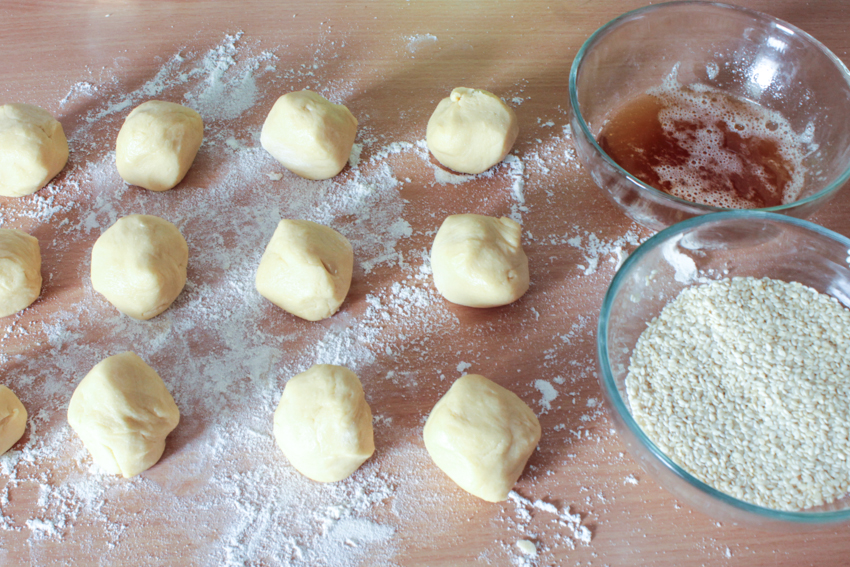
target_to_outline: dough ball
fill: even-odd
[[[424,428],[424,440],[426,448],[435,464],[459,486],[471,494],[491,502],[504,501],[519,477],[528,459],[535,449],[541,436],[539,421],[531,409],[515,394],[480,375],[466,375],[457,380],[431,411]]]
[[[175,103],[152,100],[141,104],[130,112],[119,132],[116,145],[116,161],[118,172],[127,183],[155,191],[163,191],[171,189],[183,179],[193,162],[203,140],[203,122],[201,116],[194,110]]]
[[[330,228],[307,220],[281,220],[264,252],[256,275],[255,284],[259,293],[289,313],[310,321],[317,321],[331,316],[337,311],[347,295],[351,281],[353,269],[353,249],[347,238]]]
[[[41,258],[39,244],[36,238],[16,229],[0,229],[0,317],[11,315],[24,309],[34,302],[40,294],[42,284],[41,267]]]
[[[168,221],[152,215],[130,215],[119,220],[99,237],[92,250],[91,271],[92,286],[120,311],[136,319],[147,320],[161,313],[171,305],[183,289],[187,278],[188,246],[178,229]]]
[[[304,90],[283,95],[277,100],[265,121],[261,134],[261,144],[273,157],[289,170],[302,177],[315,180],[332,178],[341,171],[349,159],[355,138],[358,121],[345,106],[332,103],[314,91]]]
[[[159,460],[164,450],[166,437],[179,423],[179,410],[167,388],[158,374],[133,352],[126,352],[105,359],[92,368],[75,389],[68,407],[68,422],[80,438],[96,463],[110,473],[130,478],[148,469]]]
[[[25,430],[27,417],[27,411],[16,395],[6,386],[0,384],[0,455],[9,450],[22,436]]]
[[[502,161],[512,148],[518,133],[518,125],[515,113],[497,96],[484,90],[459,87],[454,89],[449,97],[441,100],[427,124],[426,141],[429,149],[439,162],[454,171],[471,174],[481,173]]]
[[[528,260],[521,246],[521,228],[518,223],[505,217],[499,219],[480,215],[465,214],[448,216],[436,234],[431,252],[431,263],[435,285],[440,293],[450,302],[471,307],[490,307],[508,304],[516,300],[526,292],[529,286]]]
[[[317,482],[336,482],[349,476],[374,453],[374,445],[371,410],[365,399],[361,382],[353,372],[341,366],[319,364],[288,380],[274,416],[274,435],[279,446],[290,463],[303,475]]]
[[[16,103],[14,104],[0,105],[0,195],[10,197],[18,197],[34,193],[44,186],[63,169],[67,162],[69,154],[68,145],[62,126],[52,115],[42,108],[33,105]]]

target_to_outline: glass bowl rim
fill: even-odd
[[[690,486],[729,506],[764,519],[813,525],[842,523],[850,520],[850,507],[840,510],[812,512],[781,510],[760,506],[746,502],[720,491],[701,481],[673,461],[644,433],[633,417],[626,402],[616,385],[608,358],[609,352],[607,338],[612,303],[624,282],[631,274],[632,269],[646,254],[678,235],[705,224],[723,221],[761,220],[788,224],[811,231],[817,235],[842,244],[850,255],[850,239],[811,222],[783,215],[763,211],[747,210],[736,210],[693,217],[660,231],[645,241],[626,259],[615,275],[605,294],[600,313],[597,332],[597,354],[600,370],[599,380],[611,408],[622,420],[631,433],[661,464]]]
[[[758,21],[771,23],[809,43],[836,66],[850,89],[850,71],[842,61],[817,39],[794,25],[768,14],[747,8],[718,2],[708,2],[700,0],[679,0],[641,7],[622,14],[611,20],[596,30],[583,44],[575,56],[570,71],[568,88],[571,114],[576,120],[582,133],[594,150],[603,160],[636,186],[663,201],[669,201],[695,209],[704,213],[731,211],[738,209],[720,207],[692,202],[669,194],[650,186],[627,171],[614,161],[599,145],[587,124],[580,110],[576,85],[578,74],[586,56],[596,43],[626,20],[643,14],[674,8],[691,6],[696,8],[711,7],[744,14]],[[850,178],[850,161],[844,170],[835,180],[816,193],[805,198],[786,204],[749,210],[772,212],[782,212],[797,208],[827,197],[842,187]]]

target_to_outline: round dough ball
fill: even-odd
[[[348,162],[354,142],[358,121],[345,106],[332,103],[317,93],[307,90],[284,94],[275,103],[264,123],[260,138],[262,146],[285,167],[299,176],[313,180],[328,179],[338,174]]]
[[[541,435],[540,424],[533,411],[515,394],[480,375],[466,375],[457,380],[431,411],[424,428],[424,441],[428,452],[435,464],[463,489],[476,496],[490,502],[504,501],[524,469],[526,462],[537,446]]]
[[[25,430],[27,417],[27,411],[16,395],[6,386],[0,384],[0,456],[7,451],[22,437]]]
[[[42,284],[40,247],[36,238],[16,229],[0,229],[0,317],[11,315],[25,309],[39,297]]]
[[[440,163],[454,171],[471,174],[481,173],[503,160],[510,151],[518,134],[518,123],[515,113],[497,96],[484,90],[459,87],[454,89],[449,97],[440,102],[428,122],[426,133],[427,147]]]
[[[349,291],[353,269],[353,249],[347,238],[331,228],[307,220],[281,220],[263,254],[255,279],[256,288],[259,293],[287,312],[307,320],[316,321],[332,316],[340,307]]]
[[[130,215],[119,220],[99,237],[92,250],[91,269],[92,286],[120,311],[136,319],[147,320],[163,312],[173,303],[184,287],[187,277],[188,245],[178,229],[168,221],[152,215]]]
[[[18,197],[34,193],[44,186],[63,169],[67,162],[69,154],[68,144],[61,124],[47,111],[39,107],[27,104],[15,103],[0,106],[0,195],[10,197]]]
[[[201,116],[194,110],[175,103],[153,100],[140,104],[128,115],[119,132],[116,144],[116,163],[119,174],[127,183],[155,191],[163,191],[171,189],[183,179],[193,162],[203,140],[203,122]]]
[[[274,437],[289,462],[303,475],[317,482],[335,482],[348,477],[375,452],[371,411],[365,399],[361,382],[353,372],[341,366],[319,364],[289,380],[274,415]]]
[[[526,292],[529,286],[528,260],[521,246],[521,227],[516,221],[503,217],[499,219],[480,215],[464,214],[447,217],[436,234],[431,252],[431,263],[435,284],[439,292],[448,300],[457,304],[473,307],[492,307],[508,304],[516,300]]]
[[[110,473],[130,478],[148,469],[159,460],[164,450],[166,437],[179,423],[179,410],[163,381],[155,371],[133,352],[126,352],[105,359],[93,367],[75,389],[68,406],[68,422],[80,438],[96,463]]]

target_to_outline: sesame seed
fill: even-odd
[[[633,416],[650,439],[672,460],[705,483],[742,500],[765,507],[784,510],[798,510],[833,502],[850,492],[850,376],[850,312],[833,298],[798,283],[762,278],[738,277],[686,288],[643,331],[631,356],[626,388]]]

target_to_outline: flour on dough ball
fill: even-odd
[[[27,418],[27,412],[25,408],[14,392],[4,385],[0,385],[0,455],[9,450],[23,435],[25,431]]]
[[[0,105],[0,195],[10,197],[21,197],[35,192],[43,187],[65,167],[69,156],[68,144],[61,124],[47,111],[39,107],[27,104],[16,103]]]
[[[433,408],[425,424],[423,435],[426,448],[434,463],[464,490],[487,501],[496,502],[505,500],[524,469],[526,463],[538,444],[541,434],[540,424],[533,411],[515,394],[482,376],[473,374],[464,376],[457,380]]]
[[[91,267],[92,286],[120,311],[136,319],[147,320],[165,311],[175,300],[183,289],[187,278],[188,246],[180,231],[171,223],[159,217],[148,215],[130,215],[119,220],[99,237],[92,250]]]
[[[518,223],[505,217],[497,218],[472,214],[462,214],[447,217],[436,234],[431,252],[431,264],[435,284],[439,292],[450,302],[471,307],[492,307],[508,304],[516,300],[526,292],[529,286],[528,260],[521,246],[521,228]]]
[[[361,466],[374,452],[372,416],[359,378],[349,369],[336,365],[320,364],[288,380],[274,416],[274,437],[289,462],[303,475],[318,482],[335,482],[346,478]]]
[[[263,255],[256,274],[255,283],[258,292],[279,307],[292,314],[307,320],[316,321],[332,316],[340,307],[349,291],[353,270],[353,250],[349,240],[333,229],[310,221],[285,219],[280,221]]]
[[[260,141],[263,147],[282,165],[299,176],[314,180],[328,179],[338,174],[348,162],[355,139],[358,121],[345,106],[332,103],[317,93],[307,90],[284,94],[275,103],[263,124]]]
[[[94,462],[110,473],[130,478],[146,470],[158,462],[164,450],[166,437],[179,424],[179,410],[166,386],[158,373],[133,352],[125,352],[105,359],[92,368],[75,389],[68,406],[68,421],[91,455]]]
[[[426,133],[426,142],[430,151],[441,164],[457,172],[472,174],[482,173],[503,160],[511,150],[518,134],[518,123],[515,113],[499,97],[485,90],[458,87],[453,90],[450,96],[440,101],[428,122]]]
[[[203,140],[203,120],[195,110],[175,103],[153,100],[145,102],[133,109],[126,119],[119,132],[116,144],[116,163],[119,174],[128,184],[142,187],[154,191],[163,191],[171,189],[183,179],[194,161]]]
[[[21,311],[33,303],[40,295],[42,283],[40,246],[36,238],[16,229],[0,229],[0,317],[5,317]]]

